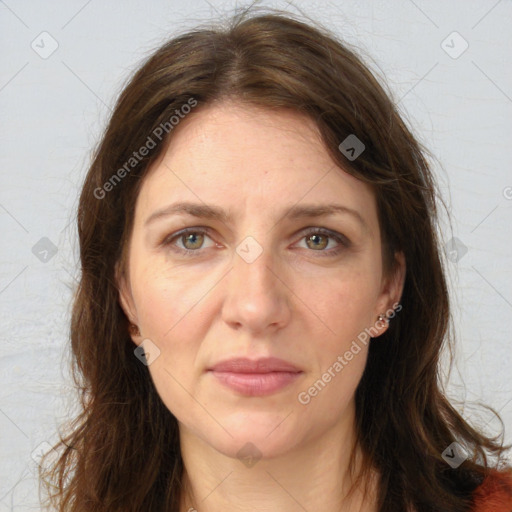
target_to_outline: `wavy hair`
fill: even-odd
[[[202,26],[168,40],[146,59],[122,90],[83,183],[77,213],[81,274],[73,305],[70,334],[73,375],[81,406],[79,415],[69,422],[54,449],[59,455],[52,464],[41,463],[40,478],[47,493],[46,504],[61,512],[179,511],[183,468],[177,420],[160,399],[147,368],[135,357],[127,319],[120,305],[116,269],[125,271],[128,243],[133,225],[135,201],[146,172],[172,140],[171,117],[192,101],[198,102],[190,116],[206,105],[232,99],[268,109],[291,109],[310,117],[317,125],[326,149],[339,167],[370,186],[376,196],[386,272],[392,271],[395,251],[404,252],[407,268],[401,303],[403,309],[377,343],[370,344],[367,365],[356,392],[357,441],[365,458],[355,481],[365,482],[372,467],[379,469],[378,512],[432,511],[461,512],[471,510],[471,494],[491,469],[489,455],[501,462],[507,446],[470,425],[449,401],[443,389],[440,367],[442,350],[453,345],[449,300],[438,225],[440,195],[427,159],[428,153],[404,122],[390,92],[375,77],[355,50],[319,24],[306,22],[277,10],[254,14],[251,8],[236,12],[225,24]],[[468,458],[457,470],[448,466],[441,454],[454,440],[468,448]],[[339,149],[340,143],[353,133],[365,144],[365,151],[352,162]],[[154,145],[145,155],[137,151],[160,126],[166,136],[152,138]]]

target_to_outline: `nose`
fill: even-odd
[[[290,306],[290,290],[286,285],[286,281],[283,269],[271,251],[253,240],[252,244],[239,246],[236,254],[234,254],[232,268],[227,277],[226,286],[226,294],[222,311],[223,320],[236,330],[246,330],[253,334],[264,334],[278,330],[287,324],[291,315]],[[258,253],[263,250],[253,261],[249,251]],[[247,248],[251,249],[244,252]]]

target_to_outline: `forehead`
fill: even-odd
[[[230,211],[234,215],[278,215],[282,207],[303,203],[311,204],[340,203],[361,213],[369,225],[376,222],[375,201],[371,189],[364,183],[340,169],[331,158],[322,142],[316,125],[311,119],[295,111],[262,109],[237,103],[226,102],[202,108],[180,121],[166,150],[147,172],[137,202],[139,222],[154,210],[175,202],[190,201],[218,205]]]

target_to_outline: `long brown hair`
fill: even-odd
[[[404,252],[407,265],[401,312],[392,320],[389,329],[370,346],[366,369],[356,392],[357,440],[365,457],[358,481],[364,481],[372,466],[380,472],[378,495],[379,511],[469,511],[472,492],[492,467],[487,456],[495,456],[497,468],[507,448],[495,438],[489,438],[468,424],[445,397],[440,376],[441,349],[452,346],[448,290],[437,228],[439,196],[426,156],[427,152],[404,123],[394,102],[353,49],[316,23],[308,23],[280,11],[254,13],[249,9],[237,12],[225,26],[201,27],[169,40],[146,60],[121,93],[86,177],[80,197],[77,220],[80,246],[81,276],[73,303],[71,338],[74,380],[80,392],[81,414],[70,422],[55,449],[60,456],[53,465],[42,462],[40,477],[48,494],[46,503],[60,511],[179,511],[182,471],[177,420],[161,401],[146,367],[135,356],[127,319],[120,306],[115,265],[125,271],[126,254],[133,221],[135,200],[146,172],[173,137],[172,116],[183,111],[193,113],[215,101],[234,99],[269,109],[292,109],[310,117],[318,127],[328,152],[342,169],[370,185],[376,195],[386,271],[392,271],[395,251]],[[454,470],[441,455],[454,440],[468,449],[468,458]],[[354,161],[341,152],[338,145],[353,133],[365,144],[365,150]],[[148,152],[136,151],[143,146],[150,147]]]

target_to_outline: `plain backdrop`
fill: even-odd
[[[57,428],[74,410],[75,399],[70,384],[67,347],[70,306],[77,273],[77,241],[74,217],[79,189],[89,162],[91,148],[97,142],[118,93],[137,65],[165,39],[210,18],[230,14],[236,3],[211,0],[164,1],[34,0],[0,0],[1,65],[0,70],[0,223],[1,231],[0,270],[0,510],[38,510],[36,468],[39,451],[57,440]],[[448,389],[450,397],[468,403],[458,406],[464,416],[494,435],[501,427],[489,413],[470,404],[481,402],[491,405],[504,417],[506,442],[512,442],[512,314],[512,253],[510,240],[512,220],[512,1],[460,0],[324,1],[263,1],[259,4],[308,14],[357,47],[372,70],[385,79],[407,123],[435,157],[431,162],[453,220],[453,233],[443,224],[458,346]]]

